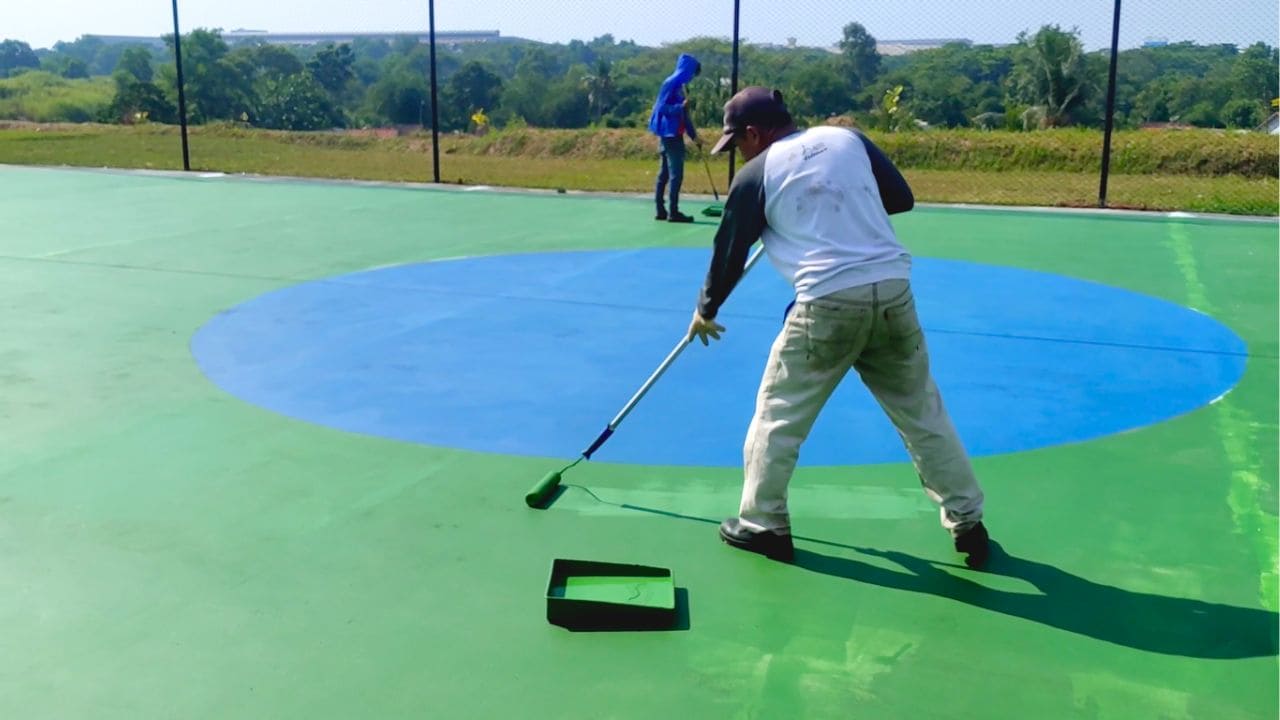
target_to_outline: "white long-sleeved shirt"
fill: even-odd
[[[909,210],[914,202],[910,190],[890,161],[865,136],[842,128],[824,126],[797,132],[774,142],[764,153],[745,164],[730,188],[710,267],[699,302],[699,311],[710,320],[740,277],[750,246],[760,239],[772,264],[794,286],[797,301],[808,301],[852,287],[892,279],[910,278],[911,254],[899,243],[888,213]]]

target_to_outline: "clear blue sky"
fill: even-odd
[[[1019,31],[1050,23],[1079,28],[1089,50],[1109,44],[1112,0],[784,0],[742,0],[742,37],[752,41],[781,43],[794,36],[801,44],[827,46],[837,41],[843,24],[857,19],[878,39],[954,37],[993,43],[1011,43]],[[502,34],[548,41],[586,40],[604,33],[653,45],[698,35],[731,36],[733,0],[437,0],[437,30],[499,30]],[[197,27],[247,28],[281,32],[418,30],[427,28],[427,1],[421,0],[179,0],[183,30]],[[1121,46],[1134,47],[1150,36],[1179,41],[1279,44],[1277,0],[1125,0]],[[42,48],[86,33],[156,35],[172,30],[169,3],[158,0],[7,0],[0,37],[20,39]]]

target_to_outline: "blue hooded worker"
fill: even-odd
[[[689,54],[680,54],[677,60],[675,72],[664,80],[659,91],[649,122],[649,130],[660,139],[661,164],[655,187],[655,198],[657,209],[655,219],[684,223],[693,222],[693,218],[679,212],[679,195],[683,179],[685,152],[683,137],[686,133],[700,148],[701,144],[689,115],[684,88],[702,70],[699,61]],[[664,203],[664,192],[669,184],[670,213]]]

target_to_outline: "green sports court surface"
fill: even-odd
[[[985,573],[963,568],[890,428],[851,377],[815,429],[791,488],[797,562],[783,565],[720,544],[714,525],[737,509],[740,447],[763,358],[787,301],[774,269],[761,262],[724,307],[725,342],[690,348],[597,456],[565,473],[566,491],[545,511],[524,506],[525,490],[591,441],[685,331],[716,226],[654,223],[645,199],[0,167],[0,718],[954,718],[1276,718],[1277,711],[1277,229],[1274,221],[922,206],[893,222],[917,260],[917,292],[938,378],[987,494],[987,524],[1001,548]],[[572,632],[546,621],[547,574],[555,557],[668,567],[679,590],[679,623],[664,632]]]

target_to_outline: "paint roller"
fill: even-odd
[[[525,502],[530,508],[545,509],[556,495],[562,481],[563,474],[584,460],[588,460],[613,434],[627,416],[650,389],[692,341],[692,335],[685,334],[663,361],[587,449],[572,463],[557,471],[550,472],[541,478],[525,495]],[[762,247],[756,250],[745,265],[742,277],[746,275],[759,259],[763,251]]]

